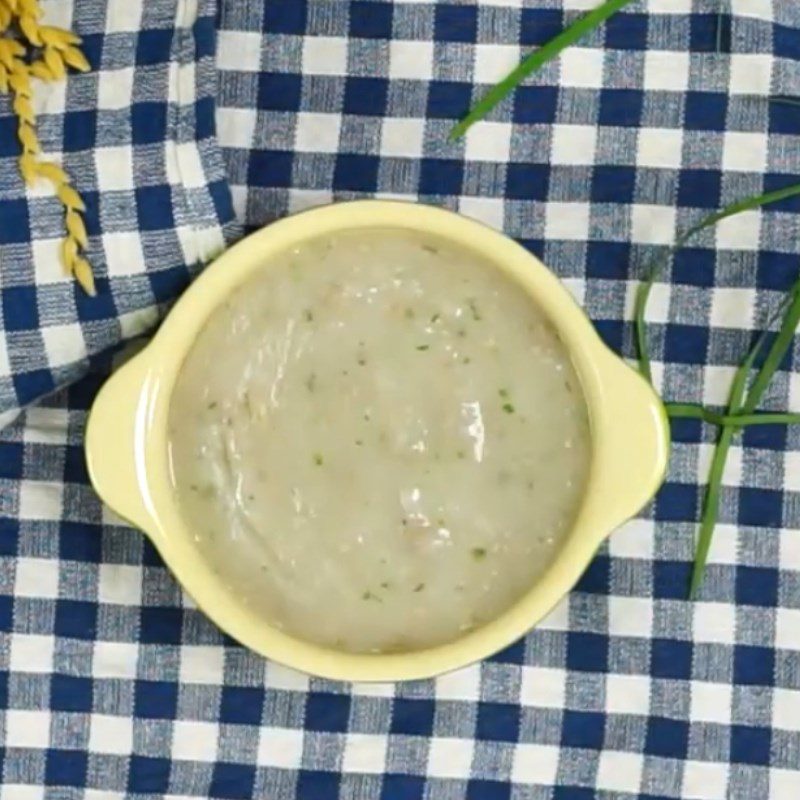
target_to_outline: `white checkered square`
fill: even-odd
[[[63,484],[54,481],[24,480],[19,484],[19,506],[17,514],[19,519],[37,521],[60,521],[63,511],[62,501],[64,490]]]
[[[53,670],[54,637],[46,635],[15,633],[11,635],[10,653],[8,660],[8,667],[11,672],[48,674]]]
[[[136,565],[114,564],[101,564],[99,568],[98,585],[98,600],[102,603],[132,606],[137,606],[141,604],[142,568]]]
[[[71,280],[70,276],[66,275],[62,269],[53,269],[53,265],[59,263],[62,238],[38,238],[31,243],[36,284],[42,286],[50,284],[65,283]],[[0,356],[0,374],[7,374],[8,364],[4,365]],[[0,336],[0,349],[5,347],[4,341],[5,337]],[[38,185],[46,185],[44,181]]]
[[[4,785],[0,786],[0,800],[45,800],[45,788],[41,786],[26,785],[8,782]]]
[[[648,598],[612,596],[608,598],[609,633],[613,636],[650,637],[652,633],[653,613],[653,601]]]
[[[652,559],[654,550],[654,525],[651,520],[635,519],[630,521],[618,529],[609,537],[608,544],[610,554],[616,558]]]
[[[756,133],[733,131],[727,131],[724,135],[724,145],[722,165],[722,169],[727,172],[746,172],[763,173],[766,168],[767,162],[768,137],[762,133]]]
[[[800,732],[800,690],[778,687],[773,690],[772,701],[772,721],[774,726],[781,729],[794,732]]]
[[[642,716],[647,716],[649,711],[650,689],[650,680],[648,676],[609,673],[606,677],[606,709],[608,713],[617,714],[628,714]]]
[[[559,747],[554,745],[533,743],[518,743],[514,750],[511,775],[512,782],[516,784],[536,786],[550,786],[555,783],[559,760]]]
[[[341,125],[341,115],[337,114],[301,112],[297,114],[295,128],[295,149],[299,152],[315,152],[334,153],[338,150]]]
[[[689,800],[711,800],[711,798],[722,800],[728,797],[727,793],[729,773],[729,768],[728,764],[689,760],[683,764],[683,779],[682,796]]]
[[[590,221],[590,208],[588,203],[574,202],[549,202],[546,207],[545,230],[545,237],[552,240],[579,241],[584,241],[588,238]]]
[[[768,54],[744,53],[733,53],[730,57],[730,92],[735,95],[767,96],[771,93],[772,71],[772,58]]]
[[[689,14],[692,10],[692,0],[647,0],[646,7],[649,12],[655,14],[672,14],[676,15],[683,14]]]
[[[182,683],[191,684],[207,684],[216,686],[224,684],[225,647],[210,645],[183,645],[180,652],[180,678]]]
[[[505,44],[494,43],[490,44],[477,44],[474,48],[474,79],[476,83],[487,84],[494,84],[517,66],[521,59],[521,50],[519,46]]]
[[[597,135],[597,127],[592,125],[572,125],[558,124],[551,127],[551,163],[567,165],[589,165],[594,163],[595,158]]]
[[[644,756],[638,753],[634,753],[609,750],[603,750],[600,754],[596,783],[598,789],[613,792],[623,792],[635,794],[639,791],[644,769]]]
[[[555,606],[537,626],[544,630],[564,631],[569,630],[569,597],[565,597]]]
[[[562,52],[559,59],[560,69],[560,84],[567,87],[590,88],[600,88],[602,84],[604,63],[604,50],[596,48],[586,48],[578,46],[573,46]]]
[[[675,239],[676,223],[676,211],[674,207],[657,205],[636,204],[631,207],[631,237],[634,242],[644,244],[671,245]]]
[[[389,45],[389,78],[394,79],[429,80],[433,73],[433,57],[434,47],[432,42],[428,41],[400,40],[392,40]]]
[[[497,230],[502,231],[504,224],[504,200],[497,198],[469,197],[462,197],[459,202],[459,211],[466,216],[474,219]]]
[[[795,800],[797,793],[797,787],[798,775],[797,770],[791,769],[787,769],[771,768],[769,772],[769,782],[770,800]]]
[[[641,128],[638,132],[637,154],[636,159],[638,164],[645,167],[672,169],[676,170],[680,167],[682,159],[683,131],[678,129],[656,128]]]
[[[219,726],[215,723],[196,720],[183,720],[179,719],[172,722],[172,747],[171,754],[173,758],[187,761],[214,762],[217,752],[217,744],[219,737]]]
[[[303,741],[304,732],[300,729],[262,726],[259,732],[259,739],[257,755],[257,762],[260,767],[275,767],[289,769],[296,769],[298,765],[302,763]]]
[[[800,572],[800,532],[796,529],[784,529],[779,532],[780,542],[780,557],[779,562],[782,569]],[[800,467],[800,455],[794,451],[787,455],[785,463],[785,475],[784,479],[787,483],[786,489],[795,490],[796,484],[800,483],[800,476],[792,470]],[[792,455],[790,460],[787,456]]]
[[[260,72],[261,58],[264,37],[257,31],[235,31],[222,28],[218,34],[216,66],[218,70],[227,70],[233,72]],[[225,139],[226,145],[229,140]]]
[[[752,289],[721,287],[716,287],[711,294],[711,306],[710,323],[713,327],[752,331],[756,304],[756,291]]]
[[[567,672],[565,669],[523,665],[521,669],[519,700],[522,705],[543,708],[563,708],[565,704]]]
[[[104,70],[100,72],[97,80],[98,86],[97,104],[100,109],[112,111],[130,108],[133,95],[134,77],[134,70],[131,66],[112,70]]]
[[[14,589],[15,596],[24,597],[35,597],[45,599],[54,599],[58,597],[59,591],[59,561],[52,559],[24,557],[17,557],[16,562]]]
[[[644,91],[654,91],[659,90],[681,92],[687,89],[689,77],[689,56],[688,52],[648,50],[645,54]]]
[[[219,107],[216,116],[219,138],[224,141],[229,148],[247,149],[252,145],[256,131],[257,113],[251,109]]]
[[[755,251],[759,249],[760,237],[760,211],[746,211],[720,221],[716,228],[716,242],[719,249]]]
[[[382,774],[386,768],[386,759],[388,744],[388,736],[375,734],[364,734],[349,732],[346,738],[342,766],[342,772]]]
[[[399,118],[389,117],[383,120],[381,130],[381,141],[380,148],[382,156],[396,157],[419,158],[423,151],[423,143],[425,132],[425,120],[417,118]]]
[[[470,666],[451,672],[440,677],[436,681],[435,688],[436,698],[440,700],[451,700],[476,701],[480,698],[480,665],[470,665]]]
[[[698,601],[692,603],[693,619],[693,640],[700,642],[710,642],[729,645],[733,644],[735,640],[735,607],[726,603]]]
[[[50,725],[51,716],[49,711],[20,709],[7,709],[5,713],[5,729],[4,744],[8,747],[46,749],[49,743]]]
[[[93,713],[91,716],[90,727],[89,750],[93,752],[126,756],[130,754],[133,748],[133,718],[126,716],[114,716],[106,714]]]
[[[303,74],[316,75],[345,75],[347,70],[347,40],[343,38],[320,36],[304,37],[302,61]]]
[[[430,741],[428,751],[427,774],[435,778],[462,778],[470,773],[474,750],[474,740],[468,739],[433,737]]]
[[[94,149],[95,166],[99,184],[105,192],[117,191],[130,191],[135,185],[133,173],[133,150],[131,146],[125,146],[111,147],[107,146]]]
[[[509,161],[512,126],[504,122],[483,121],[480,126],[474,126],[466,133],[465,152],[465,158],[469,161],[484,161],[502,163]]]
[[[139,30],[142,26],[143,12],[145,0],[126,0],[126,2],[115,5],[112,13],[106,15],[105,20],[105,29],[106,33],[121,33]]]
[[[50,366],[55,368],[62,367],[74,362],[75,358],[86,354],[86,347],[82,330],[80,326],[73,323],[59,325],[49,325],[41,328],[41,333]]]
[[[731,712],[733,697],[733,688],[730,684],[716,683],[704,681],[691,681],[690,719],[698,721],[729,725],[731,721]]]
[[[118,231],[102,233],[102,240],[108,274],[112,276],[129,276],[141,273],[145,266],[145,259],[140,236],[134,232]]]
[[[92,676],[99,679],[116,679],[131,680],[136,677],[139,652],[137,643],[98,640],[93,644]]]
[[[272,661],[269,661],[266,665],[266,686],[271,689],[276,689],[286,691],[295,691],[300,692],[307,691],[309,687],[309,677],[303,673]]]

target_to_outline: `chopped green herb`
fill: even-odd
[[[363,446],[363,440],[359,439],[356,439],[355,441],[355,445],[361,447],[359,446]]]
[[[425,587],[425,583],[420,583],[415,586],[413,590],[415,594],[416,593],[421,592]]]
[[[322,466],[324,462],[323,456],[319,453],[315,453],[313,457],[314,463],[318,466]]]
[[[371,601],[382,602],[381,598],[368,590],[362,594],[362,600],[367,601]]]
[[[729,396],[726,418],[752,415],[793,339],[800,317],[800,281],[796,281],[787,293],[775,314],[767,321],[762,334],[736,372]],[[734,424],[723,424],[713,454],[703,504],[689,589],[689,598],[694,597],[702,581],[718,514],[725,464],[735,434],[743,427],[738,421]],[[667,258],[698,232],[734,215],[786,199],[800,194],[800,184],[794,184],[782,189],[740,200],[705,218],[678,237],[675,244],[667,253]],[[662,258],[653,265],[638,288],[634,308],[634,325],[640,372],[646,379],[651,380],[651,371],[647,340],[645,313],[652,286],[666,261]],[[747,384],[751,370],[770,335],[768,331],[775,318],[783,313],[783,319],[765,360],[749,390]]]
[[[357,358],[357,362],[359,366],[365,366],[367,362],[367,360],[365,356],[360,354]]]
[[[315,392],[317,384],[317,377],[316,373],[310,373],[305,382],[305,385],[308,391],[312,393]]]
[[[430,321],[433,325],[434,324],[440,319],[440,313],[436,313],[431,316]]]
[[[429,349],[429,345],[419,345],[415,348],[419,351],[426,351]]]
[[[209,410],[213,410],[217,408],[218,404],[216,401],[213,401],[208,404],[207,409]]]
[[[408,306],[405,310],[404,314],[407,320],[408,319],[412,319],[415,317],[415,313],[413,309],[409,307]]]
[[[697,233],[725,219],[745,211],[756,209],[800,194],[800,182],[775,191],[755,196],[751,196],[731,204],[719,211],[709,215],[677,237],[675,244],[668,250],[664,258],[657,260],[651,267],[638,287],[634,305],[634,322],[636,345],[638,353],[639,370],[645,378],[652,382],[645,318],[646,308],[653,285],[671,255],[681,248]]]
[[[707,424],[721,427],[726,426],[732,426],[742,428],[753,426],[770,425],[781,425],[800,424],[800,413],[792,412],[758,412],[751,414],[737,414],[731,415],[713,412],[701,405],[685,403],[674,403],[670,402],[664,404],[668,416],[672,418],[684,418],[700,420]]]
[[[462,363],[465,364],[470,364],[471,362],[471,358],[468,356],[464,356],[462,359]]]
[[[509,403],[504,403],[502,407],[504,412],[508,413],[509,414],[513,414],[515,411],[513,404]]]
[[[380,584],[381,588],[386,589],[388,589],[390,585],[389,582],[385,581]]]
[[[472,555],[475,560],[481,560],[485,558],[487,554],[487,550],[482,547],[476,547],[471,550]]]
[[[509,393],[507,389],[502,388],[498,390],[498,393],[500,397],[506,399],[509,397]]]
[[[465,338],[466,336],[466,330],[462,328],[457,331],[457,336],[460,338]]]
[[[421,247],[423,251],[433,254],[437,254],[439,252],[438,249],[431,245],[427,244],[422,244]]]
[[[552,39],[540,47],[525,59],[502,80],[490,89],[476,104],[461,121],[454,126],[449,136],[450,140],[459,139],[476,122],[486,116],[492,109],[509,95],[527,77],[550,61],[559,56],[562,51],[574,43],[592,32],[632,0],[607,0],[602,5],[587,13]]]
[[[312,322],[314,319],[314,315],[312,310],[307,308],[304,312],[304,319],[308,322]]]
[[[466,458],[466,452],[463,450],[458,450],[456,455],[459,460],[462,460]]]
[[[469,298],[468,303],[474,321],[479,321],[483,318],[480,313],[475,300]]]

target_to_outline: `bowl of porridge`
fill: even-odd
[[[222,629],[258,653],[315,675],[348,680],[399,680],[431,676],[488,656],[522,636],[571,589],[604,539],[648,501],[662,480],[667,456],[667,424],[661,403],[647,383],[605,346],[567,290],[533,255],[503,235],[447,210],[401,202],[360,201],[317,208],[276,222],[232,247],[204,272],[174,307],[149,345],[111,377],[98,395],[88,423],[86,446],[91,482],[107,504],[148,536],[185,590]]]

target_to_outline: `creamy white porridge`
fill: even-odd
[[[541,312],[518,286],[465,248],[421,235],[390,229],[346,233],[313,241],[268,262],[211,315],[182,367],[170,406],[170,453],[173,479],[181,509],[201,548],[230,589],[277,626],[301,638],[353,652],[407,650],[444,643],[500,614],[530,588],[552,559],[575,518],[591,460],[587,413],[579,382],[562,344]]]

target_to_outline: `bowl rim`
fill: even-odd
[[[524,635],[570,591],[609,532],[639,511],[663,480],[668,452],[668,425],[662,404],[650,385],[607,348],[566,287],[533,254],[503,234],[472,219],[439,207],[393,200],[359,200],[321,206],[289,216],[260,229],[221,254],[180,297],[149,344],[105,383],[91,409],[85,443],[91,481],[106,504],[149,536],[171,572],[201,610],[224,631],[257,653],[315,676],[350,681],[389,681],[427,678],[473,663],[505,648]],[[367,228],[400,228],[451,240],[480,255],[510,277],[546,313],[567,348],[580,380],[591,420],[592,460],[583,503],[572,529],[550,566],[520,599],[496,619],[448,643],[412,652],[381,654],[355,654],[336,651],[293,637],[275,628],[223,589],[223,584],[193,544],[190,530],[183,522],[169,482],[166,427],[172,389],[182,363],[208,316],[249,274],[263,265],[270,257],[304,241],[338,231]]]

